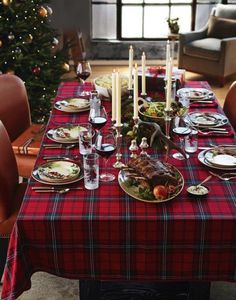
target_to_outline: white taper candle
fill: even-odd
[[[112,121],[115,121],[116,119],[116,75],[115,70],[113,70],[112,77]]]
[[[134,71],[134,82],[133,99],[133,116],[134,118],[138,118],[138,69],[137,64],[135,64]]]
[[[120,73],[118,72],[116,72],[116,125],[119,126],[121,125],[121,88]]]
[[[131,90],[132,88],[132,81],[133,65],[133,48],[134,47],[130,46],[129,51],[129,74],[128,89]]]
[[[142,88],[141,92],[143,96],[144,95],[146,94],[146,57],[144,52],[143,52],[141,60],[142,64]]]

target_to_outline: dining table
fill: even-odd
[[[112,182],[99,182],[99,189],[89,190],[85,189],[83,179],[74,183],[66,185],[66,187],[81,187],[81,189],[72,189],[65,193],[39,193],[32,188],[44,185],[31,176],[16,223],[11,234],[2,288],[2,300],[14,300],[31,287],[31,275],[40,270],[63,278],[78,279],[82,282],[156,282],[160,283],[185,282],[202,282],[225,281],[236,282],[236,185],[234,179],[226,181],[214,176],[206,183],[209,190],[207,197],[192,196],[185,190],[188,186],[199,183],[209,175],[209,170],[221,173],[223,170],[213,169],[199,160],[199,153],[203,150],[199,150],[184,160],[175,160],[169,152],[168,163],[176,167],[183,177],[184,185],[179,194],[169,201],[161,202],[141,201],[131,196],[122,189],[118,181],[120,170],[112,167],[116,159],[115,155],[110,157],[107,169],[117,177]],[[89,110],[73,113],[58,109],[54,103],[70,98],[77,97],[82,88],[79,82],[60,82],[34,169],[46,162],[45,156],[71,160],[83,164],[77,142],[71,147],[63,146],[59,148],[44,147],[53,142],[47,134],[49,130],[67,124],[80,124],[88,121]],[[214,145],[236,145],[235,133],[230,124],[224,125],[228,132],[224,134],[213,132],[209,134],[198,134],[198,148]],[[199,111],[216,112],[224,115],[223,111],[215,97],[210,103],[194,102],[190,104],[190,112]],[[120,150],[122,155],[121,160],[127,165],[131,154],[127,140],[123,138]],[[184,87],[212,89],[206,81],[186,81]],[[148,153],[153,157],[163,161],[165,156],[165,151],[149,148]],[[93,83],[85,82],[83,88],[87,91],[94,89]],[[103,101],[109,116],[111,109],[111,101]],[[104,167],[103,160],[100,160],[100,172]],[[112,126],[109,120],[105,126]]]

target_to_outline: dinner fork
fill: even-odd
[[[230,133],[226,130],[223,131],[215,130],[201,131],[203,130],[198,129],[198,133],[199,132],[204,135],[209,135],[213,133],[222,134],[227,134]]]
[[[43,144],[43,147],[50,149],[55,149],[59,148],[59,149],[61,148],[70,149],[76,146],[75,145],[75,144],[66,145],[64,144]]]
[[[231,172],[227,173],[224,173],[220,175],[215,173],[211,171],[209,171],[210,174],[217,177],[222,180],[227,181],[232,180],[230,179],[235,179],[236,177],[236,173]]]

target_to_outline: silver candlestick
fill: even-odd
[[[121,146],[122,142],[122,136],[121,132],[123,127],[123,124],[118,125],[116,124],[118,123],[114,124],[116,131],[116,140],[117,146],[116,157],[116,161],[113,165],[114,168],[122,168],[126,165],[121,162],[122,155],[120,151]]]
[[[136,136],[138,129],[139,117],[133,117],[134,124],[133,128],[133,132],[134,136]]]
[[[170,139],[170,132],[171,122],[173,115],[172,116],[173,112],[173,109],[171,108],[167,109],[166,107],[164,110],[165,129],[165,134],[168,139]],[[167,162],[169,155],[169,144],[167,144],[166,147],[166,152],[165,161]]]

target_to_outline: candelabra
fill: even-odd
[[[125,166],[126,165],[121,162],[122,155],[120,151],[122,142],[122,136],[121,132],[123,127],[123,124],[119,124],[119,126],[116,122],[116,124],[114,124],[116,132],[116,140],[117,146],[116,157],[116,161],[113,165],[114,168],[121,168]]]

